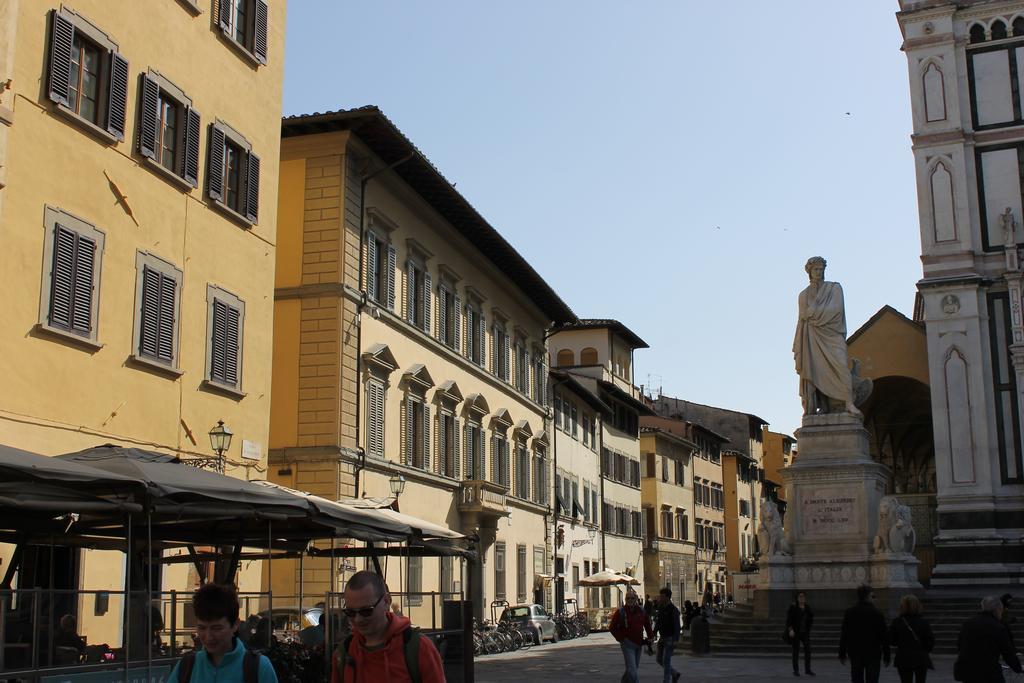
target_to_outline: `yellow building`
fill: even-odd
[[[481,559],[473,577],[465,577],[450,559],[403,558],[388,574],[389,583],[404,611],[417,622],[430,621],[431,601],[414,593],[470,591],[480,616],[494,600],[533,601],[535,585],[549,572],[551,480],[549,451],[545,330],[552,324],[575,320],[572,312],[530,266],[377,108],[287,118],[283,125],[279,244],[275,319],[274,396],[271,427],[271,478],[328,497],[390,498],[392,478],[403,477],[406,485],[398,501],[402,512],[480,537]],[[311,593],[337,586],[321,565],[309,562],[304,584]],[[299,574],[274,568],[275,591],[296,592]]]
[[[49,3],[8,0],[0,3],[0,275],[6,293],[0,318],[0,378],[0,443],[44,454],[59,454],[111,442],[189,456],[212,456],[207,432],[221,420],[236,434],[227,456],[227,474],[261,479],[268,445],[272,304],[285,9],[284,0],[226,0],[219,5],[186,1],[139,3],[79,0]],[[124,582],[122,553],[58,550],[53,558],[54,584],[58,587],[120,590]],[[18,576],[17,587],[37,585],[51,565],[38,557]],[[174,565],[159,582],[166,588],[189,588],[186,565]],[[259,575],[243,571],[242,588],[256,589]],[[10,559],[10,546],[0,546],[5,569]]]
[[[795,439],[788,435],[771,431],[765,424],[763,430],[763,459],[766,484],[771,484],[777,501],[784,503],[785,499],[785,491],[782,480],[781,469],[792,464],[795,452],[794,447],[796,443]]]
[[[696,566],[696,547],[694,537],[693,455],[700,450],[694,441],[648,423],[666,420],[666,418],[641,418],[641,456],[644,467],[642,482],[642,501],[646,518],[644,546],[645,593],[654,596],[661,589],[667,587],[673,590],[673,600],[679,604],[686,600],[698,600],[700,592],[695,584]]]

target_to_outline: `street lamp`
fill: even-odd
[[[389,482],[391,491],[396,500],[400,497],[404,490],[406,482],[405,477],[399,474],[396,474],[389,478]]]
[[[589,527],[588,530],[588,536],[591,543],[593,542],[596,536],[596,528],[594,527]]]
[[[229,428],[224,424],[223,420],[218,420],[217,425],[209,431],[209,436],[212,450],[216,452],[218,457],[217,467],[217,471],[223,475],[225,466],[224,454],[230,447],[233,434]]]

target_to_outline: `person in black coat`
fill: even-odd
[[[1008,629],[1001,621],[1003,606],[999,598],[995,596],[986,596],[982,601],[982,613],[964,622],[958,637],[958,657],[953,670],[962,673],[960,679],[966,683],[1003,683],[1004,679],[999,661],[1000,655],[1012,670],[1018,673],[1022,672],[1021,664],[1016,655]]]
[[[894,662],[902,683],[925,683],[928,669],[933,668],[929,654],[933,648],[935,640],[930,625],[921,614],[922,609],[920,601],[915,595],[909,594],[901,598],[899,616],[891,623],[889,631],[889,643],[897,647]]]
[[[806,603],[806,594],[801,591],[796,594],[792,603],[788,609],[785,629],[792,647],[792,663],[794,676],[799,676],[799,648],[803,643],[804,651],[804,663],[805,673],[810,676],[815,675],[811,668],[811,652],[809,639],[814,617],[812,610]]]
[[[858,603],[846,610],[842,624],[839,646],[839,660],[845,665],[848,656],[851,666],[851,682],[856,683],[878,683],[881,668],[879,660],[883,659],[886,667],[890,662],[890,654],[885,616],[873,605],[874,593],[869,585],[860,585],[857,590]]]

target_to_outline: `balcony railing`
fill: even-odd
[[[463,513],[473,513],[485,515],[504,516],[508,514],[507,499],[507,487],[484,480],[468,480],[461,483],[461,494],[458,506],[459,511]]]

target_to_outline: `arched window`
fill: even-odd
[[[999,20],[993,22],[991,29],[991,40],[1007,39],[1007,26],[1003,21]]]
[[[587,347],[582,350],[580,356],[580,365],[597,365],[599,361],[597,351],[594,347]]]
[[[977,43],[984,42],[986,38],[985,35],[985,29],[983,25],[979,24],[974,24],[970,29],[970,43]]]
[[[1024,36],[1024,17],[1018,17],[1014,19],[1012,24],[1013,34],[1014,37]]]
[[[557,366],[571,366],[575,364],[575,359],[574,352],[569,349],[561,349],[557,355]]]

